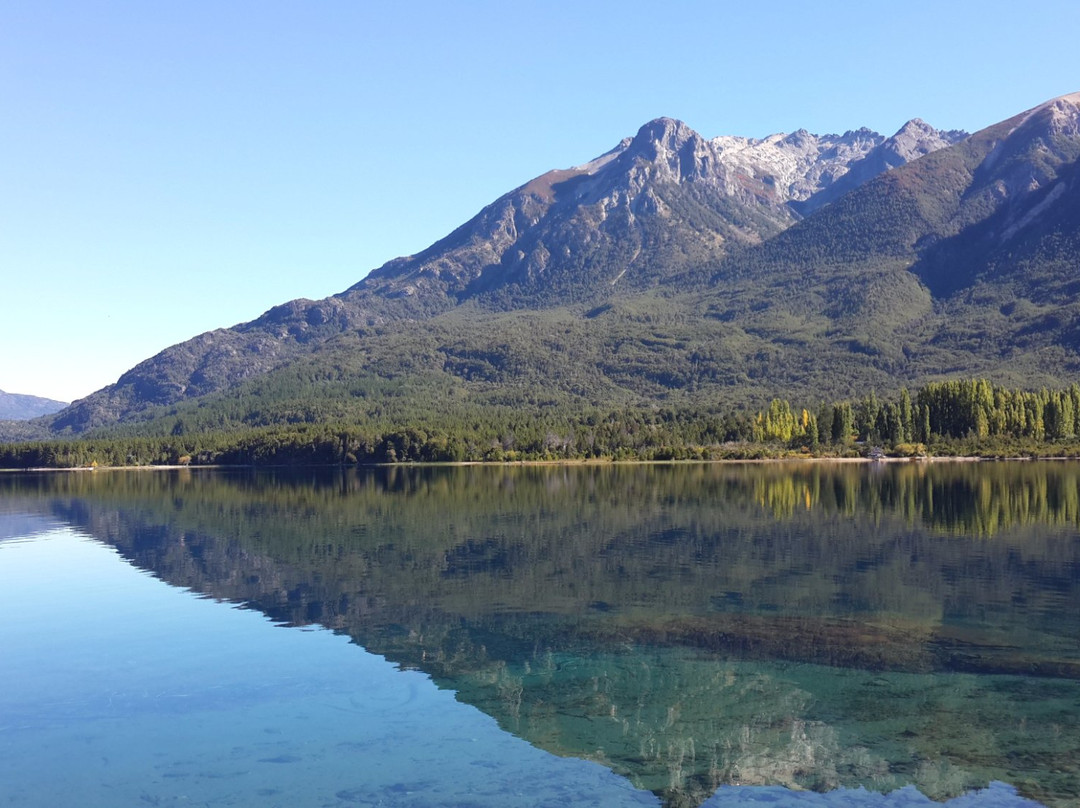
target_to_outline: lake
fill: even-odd
[[[64,472],[0,476],[0,806],[763,806],[908,808],[944,802],[952,808],[1080,807],[1080,463],[750,464],[346,469],[283,472],[205,470]]]

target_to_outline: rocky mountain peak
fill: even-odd
[[[898,132],[882,144],[882,158],[888,167],[895,167],[951,145],[967,137],[967,133],[959,130],[937,130],[919,118],[913,118],[903,125]]]
[[[1035,118],[1041,117],[1045,120],[1057,120],[1061,121],[1073,119],[1080,114],[1080,92],[1058,96],[1035,107],[1019,116],[1023,123]]]
[[[819,139],[817,135],[813,135],[803,127],[789,134],[783,138],[782,142],[787,145],[800,149],[810,147]]]
[[[1080,132],[1080,93],[1073,93],[1055,98],[1016,116],[986,129],[981,133],[993,139],[996,145],[987,158],[984,168],[1014,159],[1019,154],[1028,154],[1033,150],[1046,152],[1051,162],[1071,161],[1077,157],[1072,142]]]
[[[936,130],[920,118],[916,117],[906,122],[897,133],[895,136],[923,134],[924,135],[936,132]]]
[[[1075,161],[1080,155],[1080,149],[1077,144],[1080,133],[1080,92],[1056,98],[1001,123],[983,130],[979,135],[993,140],[993,146],[979,167],[977,174],[981,191],[1002,198],[1014,199],[1031,191],[1037,190],[1053,180],[1060,166]]]
[[[974,181],[968,193],[972,209],[979,210],[979,206],[1003,210],[1002,223],[993,238],[1004,242],[1011,238],[1059,200],[1066,190],[1061,174],[1080,159],[1080,92],[1056,98],[998,124],[986,128],[974,136],[986,144],[987,152],[974,174]]]
[[[654,179],[676,182],[706,178],[714,174],[716,166],[716,154],[707,141],[683,122],[669,118],[663,117],[652,120],[641,127],[628,146],[623,156],[625,160],[640,161],[653,165],[655,171]]]
[[[348,292],[379,289],[381,295],[420,299],[427,295],[436,306],[448,293],[456,297],[524,279],[552,278],[561,264],[574,265],[601,244],[636,244],[648,218],[670,218],[677,197],[685,191],[710,207],[745,206],[746,215],[733,219],[718,218],[708,249],[724,251],[728,242],[754,243],[858,186],[875,175],[949,143],[953,139],[915,118],[890,140],[864,127],[839,134],[817,135],[803,129],[759,139],[729,136],[707,140],[685,123],[672,117],[658,117],[642,125],[636,134],[595,159],[568,169],[551,170],[498,199],[453,233],[420,254],[392,261],[372,273]],[[583,243],[572,248],[566,243],[570,233],[581,235]],[[603,263],[595,255],[589,259],[595,266]],[[620,275],[624,282],[633,275]]]
[[[839,134],[816,135],[802,128],[789,134],[777,134],[758,139],[725,136],[709,141],[718,152],[720,162],[742,177],[760,180],[774,190],[776,201],[787,204],[803,215],[807,215],[880,173],[952,144],[965,137],[967,133],[939,131],[920,119],[911,119],[894,137],[887,138],[865,127]]]
[[[759,180],[772,189],[777,203],[788,204],[805,200],[829,186],[846,173],[851,164],[861,159],[884,140],[882,136],[865,128],[838,135],[816,135],[803,128],[789,134],[781,133],[758,139],[730,136],[715,137],[711,143],[718,152],[720,162],[741,177]]]
[[[1041,120],[1049,131],[1056,136],[1074,137],[1080,133],[1080,92],[1067,95],[1062,96],[1036,108],[1032,117]]]
[[[630,148],[634,149],[645,150],[649,148],[677,151],[689,142],[702,139],[695,131],[682,121],[666,117],[659,117],[648,122],[641,126],[635,136],[631,139]]]

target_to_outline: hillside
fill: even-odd
[[[1074,275],[1080,253],[1080,93],[1049,102],[967,137],[912,120],[890,139],[862,129],[825,137],[802,132],[759,140],[703,137],[679,121],[657,118],[592,162],[543,175],[501,197],[441,241],[417,255],[391,261],[339,295],[319,301],[293,300],[249,323],[201,335],[143,362],[106,388],[32,425],[39,435],[64,435],[104,429],[156,433],[175,428],[207,429],[301,421],[428,418],[437,413],[473,413],[497,406],[516,409],[758,404],[773,396],[833,399],[956,375],[980,375],[1011,386],[1062,385],[1080,368],[1080,319]]]

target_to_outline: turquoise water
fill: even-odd
[[[403,475],[63,475],[5,478],[0,491],[0,804],[314,806],[656,805],[873,806],[1067,806],[1080,804],[1077,594],[1080,554],[1071,468],[1028,469],[982,477],[970,470],[914,481],[850,470],[792,474],[746,468],[707,470],[419,470]],[[1028,493],[1003,507],[1002,486]]]
[[[0,643],[4,649],[0,672],[0,803],[21,806],[215,805],[220,806],[429,805],[653,805],[657,801],[597,764],[551,756],[501,731],[490,717],[459,702],[420,672],[404,671],[325,629],[297,630],[277,627],[261,614],[170,587],[125,563],[115,551],[67,529],[0,544]]]

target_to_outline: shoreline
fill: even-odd
[[[1015,456],[934,456],[870,458],[864,457],[799,457],[644,460],[582,459],[486,461],[408,462],[359,464],[231,465],[148,465],[0,468],[0,474],[59,472],[159,471],[233,470],[330,469],[472,467],[510,467],[621,466],[656,465],[662,466],[695,465],[825,464],[829,465],[852,464],[876,465],[942,463],[1047,462],[1080,462],[1080,457],[1019,455]]]

